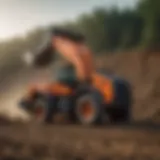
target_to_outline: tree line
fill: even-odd
[[[93,50],[97,53],[107,53],[111,51],[128,50],[128,49],[141,48],[147,49],[148,48],[154,48],[159,49],[160,43],[160,0],[139,0],[135,8],[131,9],[120,10],[116,8],[107,9],[102,7],[94,9],[91,13],[82,15],[77,18],[74,22],[65,22],[62,24],[57,24],[68,28],[82,32],[86,37],[88,43]],[[50,28],[52,25],[47,28],[39,28],[32,31],[28,33],[26,37],[20,38],[22,37],[16,38],[7,42],[0,43],[0,55],[1,62],[0,66],[8,60],[13,64],[17,65],[17,56],[24,52],[25,50],[34,48],[43,38],[48,28]]]
[[[82,15],[78,18],[76,22],[72,22],[65,25],[71,28],[79,30],[85,34],[87,38],[89,44],[94,50],[98,52],[109,51],[123,50],[135,48],[141,48],[145,49],[152,48],[159,49],[160,41],[160,0],[139,0],[135,8],[131,9],[120,10],[117,8],[113,8],[109,10],[105,8],[99,8],[95,9],[92,13]]]

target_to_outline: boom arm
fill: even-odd
[[[85,44],[82,39],[82,41],[81,42],[81,37],[75,35],[69,34],[66,31],[65,33],[64,31],[63,36],[59,35],[52,35],[52,38],[47,40],[44,44],[43,44],[31,55],[29,55],[30,63],[34,65],[35,66],[42,67],[48,65],[52,60],[54,51],[56,50],[60,55],[74,66],[78,77],[80,81],[84,81],[90,79],[92,74],[93,74],[93,64],[91,51],[89,49]],[[57,32],[56,34],[62,34],[61,32]]]
[[[68,61],[74,66],[78,77],[80,81],[84,81],[89,79],[91,76],[93,72],[93,68],[92,57],[90,52],[87,46],[83,43],[77,43],[70,40],[64,39],[59,39],[56,45],[56,50],[58,50],[58,53],[62,55],[62,57],[63,57]]]

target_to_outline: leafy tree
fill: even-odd
[[[140,0],[140,1],[138,5],[138,10],[140,14],[143,18],[145,22],[145,27],[143,31],[143,35],[142,40],[144,47],[155,47],[159,46],[160,42],[160,1],[158,0]]]

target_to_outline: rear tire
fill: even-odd
[[[127,81],[123,80],[118,80],[118,78],[115,82],[115,88],[116,94],[115,103],[113,107],[113,113],[111,114],[112,120],[113,122],[118,123],[130,123],[132,119],[132,99],[133,101],[132,92],[132,88],[131,86]]]

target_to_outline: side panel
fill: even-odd
[[[27,95],[28,99],[32,99],[30,98],[33,97],[35,93],[39,92],[42,93],[47,93],[45,94],[49,93],[57,96],[65,96],[74,94],[74,91],[69,87],[60,83],[49,83],[51,84],[43,85],[35,85],[29,88],[29,91]]]
[[[74,94],[74,91],[69,87],[60,83],[52,83],[54,84],[50,84],[48,87],[48,91],[52,94],[56,95],[57,96],[65,96]]]
[[[112,80],[108,79],[102,75],[97,73],[96,72],[93,76],[93,86],[99,90],[104,97],[104,103],[109,104],[113,102],[114,98],[114,91],[113,87]]]

